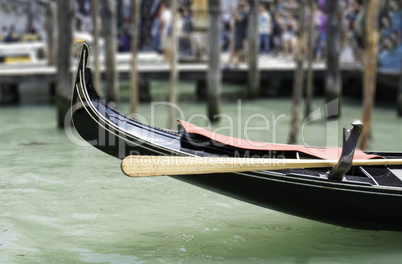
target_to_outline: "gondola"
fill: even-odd
[[[72,101],[72,120],[75,128],[83,139],[96,148],[119,159],[123,159],[129,155],[228,157],[282,157],[300,159],[325,159],[329,156],[339,158],[339,162],[335,167],[304,169],[291,169],[275,171],[253,171],[236,173],[183,175],[173,177],[173,178],[246,202],[300,217],[350,228],[376,230],[387,230],[402,231],[402,165],[382,166],[351,166],[350,159],[398,159],[402,157],[402,153],[384,152],[364,152],[355,149],[361,124],[355,123],[353,129],[344,131],[344,145],[340,156],[340,149],[327,149],[288,145],[252,143],[216,134],[183,121],[179,121],[179,129],[175,131],[162,129],[145,124],[119,113],[99,97],[93,85],[89,64],[90,50],[87,44],[83,42],[81,50]]]

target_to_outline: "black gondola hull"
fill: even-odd
[[[257,172],[199,175],[177,176],[173,178],[253,204],[301,217],[351,228],[381,230],[393,230],[402,231],[402,188],[376,186],[366,183],[334,181],[323,178],[284,172],[263,171]],[[72,117],[74,125],[81,137],[95,147],[108,154],[121,159],[129,155],[175,155],[208,156],[212,154],[199,150],[192,150],[184,147],[180,133],[175,133],[149,126],[133,120],[117,112],[100,99],[96,93],[92,84],[90,69],[86,67],[89,51],[88,47],[84,44],[74,90],[72,112]],[[394,153],[396,157],[402,156]]]

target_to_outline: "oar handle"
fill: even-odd
[[[220,173],[237,172],[269,170],[277,170],[297,168],[326,167],[331,167],[338,161],[318,160],[313,160],[308,163],[303,160],[277,159],[259,158],[240,158],[218,157],[191,157],[169,156],[128,156],[123,161],[121,166],[124,173],[129,176],[136,177],[158,176],[167,175],[180,175],[201,174]]]

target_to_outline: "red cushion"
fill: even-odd
[[[203,136],[220,143],[234,147],[242,149],[256,150],[269,151],[295,151],[307,154],[317,158],[329,160],[338,160],[341,154],[342,150],[341,148],[331,148],[309,147],[298,145],[294,145],[280,144],[264,142],[259,142],[236,138],[223,135],[219,134],[213,132],[184,121],[179,120],[186,132]],[[368,159],[377,158],[381,158],[381,156],[375,155],[371,155],[367,154],[360,150],[356,150],[354,154],[354,159],[364,160]]]

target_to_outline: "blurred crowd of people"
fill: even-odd
[[[314,24],[314,58],[319,61],[324,58],[326,49],[327,13],[325,9],[325,0],[315,0],[312,15],[308,11],[305,18],[299,18],[300,0],[279,0],[275,2],[271,1],[261,1],[258,7],[258,33],[259,47],[261,55],[276,56],[291,59],[295,56],[297,49],[300,44],[297,37],[301,29],[299,25],[300,19],[312,20]],[[170,60],[172,38],[171,40],[173,13],[168,0],[154,0],[152,1],[142,1],[141,13],[140,42],[141,47],[147,45],[164,54],[164,61]],[[249,9],[247,0],[237,0],[233,6],[222,13],[222,50],[229,52],[230,56],[226,66],[235,68],[244,59],[247,52],[247,40]],[[358,0],[342,0],[342,34],[343,44],[351,46],[354,54],[358,59],[360,50],[363,46],[363,8]],[[201,35],[194,31],[193,18],[193,0],[179,0],[179,19],[176,26],[180,37],[188,39],[189,47],[199,53],[203,46]],[[130,25],[133,17],[130,6],[131,1],[123,0],[119,12],[118,51],[123,52],[130,50],[131,29]],[[91,0],[75,0],[76,19],[76,31],[92,33]],[[21,41],[21,33],[37,35],[38,40],[42,38],[32,26],[25,32],[16,33],[14,26],[2,28],[0,39],[4,42]]]
[[[170,59],[172,40],[171,38],[173,26],[173,13],[171,9],[170,1],[166,0],[155,0],[151,1],[142,1],[140,13],[141,13],[140,25],[138,31],[140,48],[151,49],[164,54],[164,61],[169,61]],[[117,14],[120,14],[118,20],[118,31],[117,48],[119,52],[126,52],[130,50],[130,43],[132,34],[131,29],[131,24],[134,15],[131,12],[131,1],[123,0],[120,7],[118,6]],[[176,29],[180,36],[189,35],[193,32],[191,6],[192,0],[179,0],[179,17]],[[91,8],[89,0],[76,0],[77,26],[77,31],[92,33],[93,27],[92,28]],[[102,15],[102,5],[99,11]]]
[[[260,54],[282,57],[286,59],[291,59],[295,56],[297,49],[300,44],[297,39],[300,30],[307,30],[307,22],[306,28],[302,29],[299,27],[301,18],[299,16],[300,1],[294,0],[278,0],[277,5],[273,6],[273,3],[261,2],[258,10],[258,20],[259,44]],[[232,52],[226,67],[236,67],[242,59],[242,54],[247,54],[247,30],[248,10],[247,1],[239,0],[238,4],[232,10],[228,10],[223,16],[223,49]],[[363,47],[363,6],[356,0],[341,0],[342,17],[341,28],[342,47],[348,46],[348,49],[354,54],[348,54],[359,60],[361,50]],[[313,13],[306,12],[305,21],[309,22],[312,18],[313,26],[313,47],[315,60],[320,61],[324,58],[326,49],[327,27],[327,14],[325,6],[325,0],[316,0],[314,3]]]

